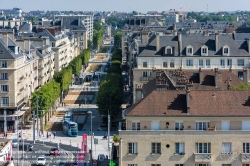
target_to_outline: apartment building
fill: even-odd
[[[142,98],[140,100],[125,110],[125,130],[119,131],[120,142],[119,153],[119,165],[124,166],[187,166],[248,166],[250,163],[249,152],[250,140],[249,142],[250,130],[250,102],[249,97],[250,91],[231,91],[229,86],[238,84],[242,81],[230,71],[221,71],[214,69],[213,73],[208,73],[204,71],[189,72],[180,70],[174,71],[171,76],[176,79],[168,80],[167,73],[161,70],[156,71],[156,78],[150,81],[142,87],[137,87],[138,91],[137,96]]]
[[[36,77],[37,80],[38,78],[38,87],[40,87],[45,84],[49,82],[53,77],[54,76],[55,64],[55,53],[50,45],[49,37],[38,38],[34,37],[23,37],[20,39],[16,40],[16,43],[20,46],[22,50],[35,50],[35,52],[38,58],[38,64],[39,64],[37,68],[38,70],[38,74]]]
[[[215,68],[222,70],[227,70],[231,69],[238,77],[243,77],[243,68],[250,68],[250,43],[248,39],[250,35],[249,33],[216,34],[211,35],[204,33],[203,35],[199,34],[182,35],[181,32],[174,31],[173,33],[161,32],[157,33],[153,32],[146,28],[143,28],[140,33],[140,38],[135,38],[131,45],[126,45],[129,54],[130,66],[133,72],[133,76],[131,76],[133,83],[142,85],[146,82],[150,80],[152,69],[173,70],[180,68],[184,70],[197,70],[200,68],[203,70],[211,70]]]
[[[65,67],[67,67],[70,61],[79,54],[79,49],[77,44],[77,40],[75,38],[72,34],[70,38],[64,31],[61,31],[60,27],[45,27],[43,28],[39,28],[38,31],[37,38],[46,36],[49,37],[50,44],[51,48],[55,53],[54,57],[55,59],[55,72],[58,71],[62,70]]]
[[[62,27],[62,29],[68,29],[74,33],[78,40],[78,42],[80,45],[80,49],[82,50],[86,48],[87,48],[87,41],[90,40],[92,41],[93,35],[93,15],[57,15],[54,17],[56,21],[54,25],[58,25]]]
[[[38,58],[36,54],[35,50],[22,50],[14,41],[14,35],[12,30],[8,32],[8,30],[1,30],[0,35],[0,59],[1,63],[0,74],[1,89],[0,94],[1,101],[0,108],[0,115],[6,115],[0,117],[0,130],[1,132],[9,130],[13,132],[17,129],[18,121],[22,116],[27,108],[28,107],[24,107],[32,93],[38,85],[38,78],[37,80],[38,72]],[[5,119],[6,117],[6,124],[4,124]]]

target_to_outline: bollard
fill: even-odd
[[[71,144],[71,139],[70,141],[70,146]]]
[[[58,143],[58,149],[60,149],[60,143]]]
[[[61,144],[61,140],[60,138],[60,142]]]

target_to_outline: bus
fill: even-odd
[[[64,134],[66,134],[68,136],[73,137],[77,137],[78,135],[78,124],[72,121],[67,121],[66,119],[63,123],[63,130]]]
[[[62,120],[67,121],[74,121],[74,116],[72,111],[66,111],[65,116],[64,114],[64,119]]]

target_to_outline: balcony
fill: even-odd
[[[147,76],[149,77],[142,77],[141,76],[140,81],[149,81],[153,79],[153,77],[151,76]]]
[[[39,78],[40,79],[41,79],[45,76],[40,75]]]
[[[22,92],[24,89],[24,87],[23,87],[18,91]]]
[[[212,160],[212,154],[210,153],[194,153],[195,157],[194,160],[195,158],[195,162],[211,162]]]
[[[241,153],[241,159],[242,163],[248,162],[246,163],[250,162],[250,153]]]

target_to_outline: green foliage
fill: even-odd
[[[89,47],[88,49],[82,50],[84,51],[80,54],[81,60],[82,58],[82,63],[83,65],[87,65],[89,61],[91,52],[90,51]]]
[[[93,46],[93,42],[90,40],[86,41],[88,42],[87,45],[88,48],[91,49],[92,49]]]
[[[32,110],[36,110],[36,97],[38,97],[38,110],[42,110],[44,111],[39,111],[39,116],[42,116],[42,118],[49,109],[55,102],[59,96],[61,91],[60,84],[61,83],[58,83],[53,80],[43,86],[40,89],[36,90],[33,94],[32,92],[31,103]]]
[[[94,27],[93,42],[93,47],[96,48],[102,44],[104,32],[104,28],[102,27],[100,23],[96,22],[94,22]]]
[[[72,81],[72,68],[71,66],[67,66],[69,67],[65,68],[58,72],[54,74],[54,78],[56,82],[60,83],[61,91],[67,90]]]
[[[78,75],[78,74],[82,68],[82,60],[80,56],[78,56],[72,60],[69,64],[69,67],[70,65],[72,69],[72,73],[76,75]]]
[[[227,14],[223,16],[218,14],[214,15],[210,14],[211,15],[201,15],[197,13],[193,12],[189,12],[187,15],[187,18],[189,18],[195,19],[199,22],[215,21],[223,21],[236,22],[236,16],[231,14]]]
[[[117,30],[114,36],[114,48],[116,49],[117,48],[121,48],[122,36],[121,30]]]
[[[113,139],[114,142],[117,143],[118,143],[120,139],[119,140],[119,135],[118,134],[114,134]]]
[[[107,17],[105,21],[106,23],[107,24],[112,26],[115,27],[117,26],[119,29],[122,29],[125,24],[127,20],[125,19],[121,19],[112,15],[112,16]]]
[[[233,86],[232,85],[231,90],[250,90],[250,85],[246,83],[239,83],[241,84],[237,86]],[[250,93],[250,92],[249,91],[249,93]]]
[[[113,51],[111,66],[107,74],[101,83],[100,86],[98,93],[97,100],[97,104],[99,112],[103,115],[107,115],[110,108],[110,100],[111,102],[111,112],[110,110],[111,115],[116,115],[121,111],[121,107],[123,95],[123,89],[121,71],[121,62],[122,56],[121,51],[122,50],[118,49]]]

